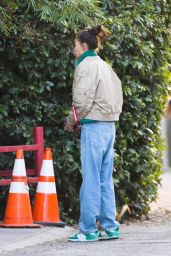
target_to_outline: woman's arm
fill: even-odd
[[[76,70],[75,75],[73,86],[73,105],[75,106],[77,113],[78,120],[80,120],[84,118],[89,112],[92,106],[95,95],[96,89],[99,83],[98,70],[97,66],[94,63],[94,65],[87,63],[86,62],[86,66],[83,62],[81,66],[81,63]],[[70,125],[74,125],[74,118],[72,114],[69,114],[67,118],[67,123]]]

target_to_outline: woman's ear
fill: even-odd
[[[87,51],[88,50],[88,46],[87,43],[84,42],[83,45],[84,50]]]

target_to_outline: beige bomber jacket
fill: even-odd
[[[121,82],[111,67],[104,61],[98,56],[88,56],[76,67],[73,84],[72,92],[73,100],[73,104],[76,108],[77,114],[79,120],[83,119],[90,119],[100,121],[119,121],[119,116],[122,110],[123,100]],[[69,125],[74,125],[74,118],[71,112],[67,117],[67,121]]]

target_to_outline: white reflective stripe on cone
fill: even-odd
[[[51,160],[43,160],[43,162],[41,170],[40,176],[54,176],[54,174],[53,161]]]
[[[44,193],[49,194],[56,193],[56,189],[55,182],[39,182],[37,187],[37,191],[36,192],[40,193]]]
[[[23,182],[11,182],[9,193],[19,193],[28,194],[28,186]]]
[[[24,176],[25,178],[26,174],[26,170],[25,163],[24,159],[15,159],[14,167],[13,172],[13,176]]]

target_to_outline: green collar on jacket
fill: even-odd
[[[85,52],[77,59],[76,58],[75,66],[77,67],[84,59],[85,58],[89,56],[93,56],[91,57],[96,56],[97,56],[97,53],[93,50],[89,50]]]

